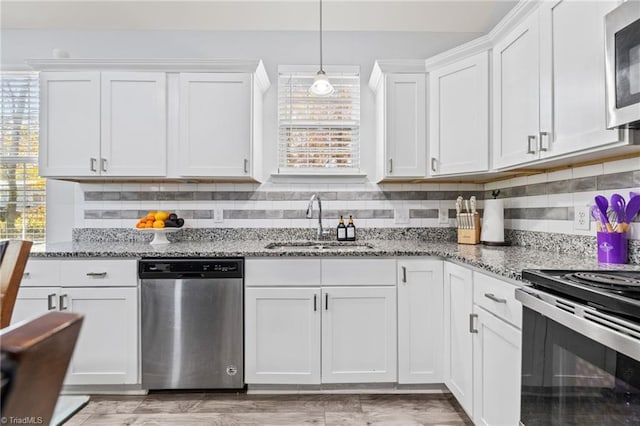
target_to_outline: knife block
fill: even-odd
[[[460,213],[457,218],[458,228],[457,227],[458,243],[461,244],[480,244],[480,231],[481,233],[479,213],[474,214],[470,213]],[[470,223],[466,227],[465,223]]]

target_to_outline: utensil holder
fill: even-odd
[[[478,213],[461,213],[457,215],[458,229],[457,230],[459,244],[480,244],[480,234],[481,230],[480,225],[480,218]]]
[[[598,263],[626,264],[628,262],[627,243],[627,235],[623,232],[615,232],[611,233],[607,232],[597,232],[597,243]]]

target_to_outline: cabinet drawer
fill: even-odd
[[[479,273],[474,272],[474,295],[473,300],[476,305],[480,306],[499,317],[512,324],[520,329],[522,320],[522,306],[520,302],[515,299],[515,294],[516,286],[495,278]]]
[[[21,284],[22,287],[43,286],[60,286],[60,260],[46,260],[29,258],[26,265],[25,270]]]
[[[61,262],[61,285],[67,287],[83,287],[87,286],[91,287],[102,286],[137,286],[137,260],[100,260],[81,260],[65,261]]]
[[[376,285],[388,285],[395,286],[397,282],[396,275],[396,259],[322,259],[322,285],[365,285],[369,286]]]
[[[320,259],[247,259],[245,263],[245,282],[246,286],[320,286]]]

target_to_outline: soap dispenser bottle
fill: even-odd
[[[356,228],[354,224],[352,216],[349,216],[349,220],[347,225],[346,228],[346,240],[349,241],[355,241],[356,239]]]
[[[340,216],[339,225],[338,223],[337,230],[337,240],[340,241],[345,241],[347,238],[347,230],[344,221],[343,216]]]

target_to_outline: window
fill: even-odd
[[[39,112],[39,97],[38,74],[33,72],[2,72],[0,76],[1,139],[0,152],[0,239],[27,239],[43,243],[45,236],[45,180],[40,178],[38,170]]]
[[[310,172],[321,173],[342,173],[357,172],[359,168],[360,87],[359,71],[357,67],[345,67],[339,70],[328,69],[327,75],[336,91],[331,95],[326,97],[313,96],[308,91],[317,72],[317,68],[301,67],[279,67],[278,90],[279,142],[278,146],[279,172],[284,173]]]

